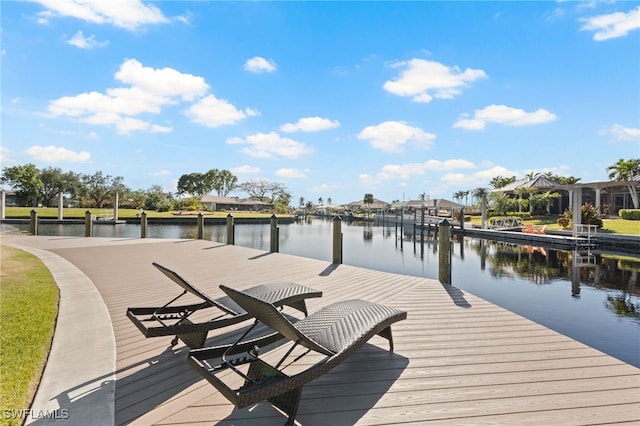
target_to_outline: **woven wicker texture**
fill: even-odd
[[[240,409],[267,399],[276,405],[282,404],[279,397],[289,392],[293,399],[298,399],[303,386],[310,381],[321,376],[347,358],[376,334],[388,339],[393,349],[391,324],[406,318],[407,312],[391,307],[361,300],[351,300],[335,303],[325,307],[294,324],[288,321],[274,305],[249,294],[224,286],[220,286],[231,298],[257,319],[291,340],[308,348],[327,355],[325,359],[290,377],[279,371],[264,382],[254,384],[247,382],[241,388],[234,390],[230,388],[216,376],[215,371],[209,369],[206,355],[207,349],[190,351],[189,363],[235,405]],[[253,378],[274,369],[258,358],[252,362],[251,370]],[[297,410],[297,400],[289,410],[285,410],[292,420]],[[258,369],[254,368],[253,363],[262,364]]]
[[[297,322],[294,326],[306,336],[334,353],[340,352],[359,340],[368,332],[384,321],[397,315],[401,315],[405,312],[392,307],[360,300],[349,300],[335,303]]]
[[[161,307],[131,307],[127,309],[127,316],[146,337],[153,337],[174,335],[178,336],[171,343],[176,345],[178,337],[191,348],[201,347],[205,341],[209,330],[225,327],[253,318],[244,309],[227,296],[213,300],[186,280],[176,272],[155,262],[152,264],[186,291],[202,299],[203,303],[177,306],[173,302]],[[289,282],[278,282],[258,285],[245,290],[246,293],[260,298],[273,306],[289,306],[307,315],[305,299],[322,296],[322,292],[305,286]],[[186,320],[196,312],[204,312],[208,309],[215,310],[214,318],[210,320],[204,319],[197,321]],[[180,296],[171,301],[176,301]]]

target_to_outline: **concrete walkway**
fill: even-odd
[[[45,369],[30,412],[27,414],[25,424],[53,424],[61,422],[70,425],[87,425],[96,424],[96,419],[100,419],[100,424],[113,424],[115,409],[115,360],[116,356],[115,343],[111,319],[101,296],[93,284],[85,274],[68,261],[61,257],[48,251],[23,245],[13,245],[40,258],[52,274],[60,290],[59,311],[52,345]],[[74,404],[75,399],[81,399],[83,404]]]

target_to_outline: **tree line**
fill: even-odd
[[[30,163],[24,165],[4,167],[0,179],[0,184],[9,186],[15,193],[17,204],[21,206],[43,206],[48,207],[56,204],[59,192],[65,194],[73,204],[83,207],[94,207],[101,208],[113,205],[114,194],[119,194],[120,207],[140,208],[148,210],[166,211],[187,208],[201,208],[200,198],[204,195],[215,192],[219,196],[227,196],[232,192],[238,190],[245,192],[251,198],[270,203],[278,212],[287,211],[291,198],[291,194],[284,184],[267,180],[257,179],[240,183],[237,177],[227,170],[212,169],[204,173],[196,172],[184,174],[178,180],[176,192],[166,191],[159,185],[154,185],[145,190],[133,190],[125,185],[123,177],[107,175],[100,171],[90,174],[83,174],[52,167],[41,169]]]

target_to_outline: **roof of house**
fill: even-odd
[[[392,204],[392,208],[400,208],[404,204],[405,207],[417,208],[421,208],[423,206],[428,207],[445,208],[445,209],[452,208],[462,208],[464,205],[445,199],[441,199],[437,199],[419,200],[410,200],[404,203],[400,202],[396,202]]]
[[[386,202],[385,201],[374,198],[373,199],[373,203],[369,204],[365,204],[363,200],[354,201],[350,203],[347,204],[348,207],[353,208],[357,207],[360,208],[372,208],[376,209],[381,208],[385,208],[385,207],[390,204]]]
[[[561,185],[557,182],[553,181],[549,179],[543,175],[538,175],[531,179],[527,178],[515,181],[503,187],[494,189],[493,191],[498,192],[512,192],[520,188],[530,188],[543,189],[547,190],[555,187]]]

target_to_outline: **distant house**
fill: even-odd
[[[353,210],[364,210],[369,209],[373,210],[386,209],[390,204],[386,202],[375,198],[373,198],[373,203],[367,204],[362,200],[352,202],[347,204],[346,208]]]
[[[201,203],[207,208],[216,211],[258,211],[269,210],[273,208],[272,204],[253,199],[241,199],[237,197],[227,197],[207,195],[201,197]]]
[[[452,216],[452,212],[457,211],[463,208],[463,205],[446,199],[431,199],[427,200],[412,200],[404,202],[395,202],[391,205],[391,209],[395,211],[404,208],[405,212],[411,212],[422,209],[424,207],[427,215],[448,217]]]
[[[580,197],[580,204],[587,203],[591,204],[604,214],[617,214],[620,209],[634,209],[629,190],[625,182],[615,181],[580,183],[566,185],[550,180],[542,175],[538,175],[532,179],[525,178],[514,182],[503,187],[492,190],[492,192],[501,192],[516,197],[520,188],[531,188],[541,192],[559,193],[561,197],[553,201],[549,208],[549,213],[559,214],[572,207],[572,200],[574,196]],[[640,190],[640,176],[634,176],[631,182]]]

